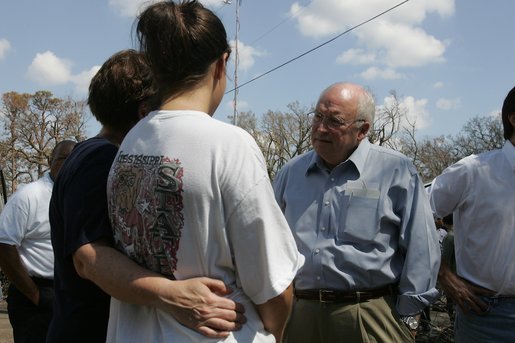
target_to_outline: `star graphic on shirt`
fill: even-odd
[[[138,203],[138,209],[139,213],[148,212],[149,212],[149,206],[150,204],[146,199]]]

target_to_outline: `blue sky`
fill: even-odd
[[[417,123],[417,137],[456,133],[468,119],[477,115],[491,115],[499,112],[505,95],[515,84],[515,27],[512,16],[515,12],[515,0],[410,0],[387,14],[360,27],[307,55],[241,88],[238,93],[237,107],[241,112],[250,110],[259,115],[269,110],[285,111],[288,103],[296,101],[305,106],[313,105],[321,91],[332,83],[345,80],[360,83],[372,89],[379,107],[389,101],[389,92],[395,89],[402,102],[402,106]],[[59,0],[15,0],[0,3],[0,94],[11,91],[32,93],[38,90],[48,90],[61,97],[86,98],[89,80],[106,58],[121,49],[135,47],[132,37],[132,28],[137,11],[146,1],[132,0],[97,0],[81,1]],[[402,2],[402,0],[242,0],[239,10],[240,15],[238,84],[243,83],[321,44],[344,31]],[[204,0],[204,4],[214,10],[225,24],[230,40],[235,40],[236,0],[227,5],[221,0]],[[215,114],[217,119],[226,121],[233,112],[233,93],[228,93]],[[233,59],[231,63],[227,90],[234,88]],[[87,135],[95,135],[99,127],[92,118]]]

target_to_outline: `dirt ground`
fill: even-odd
[[[426,327],[427,329],[420,328],[417,334],[416,343],[454,343],[453,327],[450,322],[449,317],[446,311],[437,305],[432,307],[430,314],[431,316],[431,320]]]
[[[4,299],[0,302],[0,343],[12,343],[13,341],[12,329],[10,324],[9,321],[7,311],[7,305]]]

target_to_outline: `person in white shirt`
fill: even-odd
[[[224,96],[226,84],[226,66],[230,52],[225,29],[219,18],[197,1],[162,2],[151,5],[138,18],[137,31],[142,50],[146,55],[157,81],[162,101],[160,108],[138,122],[124,138],[110,171],[107,188],[109,213],[117,248],[140,265],[167,277],[178,281],[200,276],[220,279],[234,291],[226,296],[244,305],[247,321],[239,331],[233,331],[222,342],[280,342],[292,302],[292,281],[305,259],[298,251],[291,231],[275,200],[263,156],[256,143],[245,130],[211,118]],[[132,304],[112,298],[106,342],[213,342],[158,308]]]
[[[75,142],[68,140],[56,144],[49,159],[50,171],[45,173],[40,179],[19,188],[10,198],[0,216],[0,266],[10,282],[7,299],[9,319],[13,330],[13,334],[15,342],[45,342],[49,323],[52,316],[54,256],[51,243],[49,217],[49,204],[52,191],[53,183],[64,161],[75,147]]]
[[[456,265],[457,274],[453,273],[447,263],[442,262],[439,275],[439,281],[447,295],[452,297],[458,305],[455,323],[455,342],[515,342],[515,158],[515,86],[508,94],[504,102],[502,110],[505,143],[503,148],[476,155],[468,156],[445,170],[434,181],[431,192],[431,205],[436,215],[442,217],[453,212]]]

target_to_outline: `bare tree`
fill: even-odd
[[[420,141],[416,142],[417,148],[417,154],[413,161],[419,172],[424,182],[429,182],[437,176],[448,166],[454,163],[459,159],[456,154],[453,148],[452,138],[451,136],[442,136],[430,138],[426,138]]]
[[[48,160],[52,150],[56,143],[64,139],[72,139],[78,141],[85,139],[85,126],[86,120],[85,101],[76,101],[72,99],[63,99],[54,97],[50,91],[39,91],[33,94],[21,94],[14,92],[4,93],[2,97],[2,105],[0,109],[1,119],[3,126],[3,131],[0,136],[0,160],[11,194],[19,183],[30,182],[40,177],[48,168]]]
[[[396,92],[392,90],[390,93],[392,99],[392,103],[386,103],[382,106],[377,108],[372,129],[369,132],[369,142],[382,146],[386,146],[395,149],[397,144],[396,140],[401,129],[401,122],[406,116],[406,110],[402,108]]]
[[[463,128],[453,140],[454,145],[454,149],[456,149],[456,155],[461,158],[472,154],[476,154],[487,151],[502,148],[504,142],[502,121],[501,123],[500,115],[496,117],[488,116],[477,116],[467,121]]]
[[[266,162],[269,175],[272,179],[278,170],[290,159],[307,151],[311,148],[311,142],[310,138],[311,126],[310,108],[302,106],[297,101],[289,104],[287,112],[275,112],[270,110],[266,113],[258,120],[252,112],[244,112],[238,115],[238,125],[250,133],[256,141],[262,152]]]
[[[390,100],[377,109],[373,127],[369,133],[369,139],[372,143],[385,146],[401,152],[410,158],[418,170],[423,180],[428,182],[438,175],[449,165],[468,155],[494,149],[501,148],[504,142],[502,124],[499,118],[488,116],[474,118],[468,121],[456,136],[442,136],[430,138],[417,139],[416,120],[409,117],[407,109],[402,106],[402,102],[395,91],[390,91]],[[311,149],[310,133],[311,129],[311,119],[309,114],[312,109],[301,105],[297,102],[293,102],[288,105],[288,112],[275,112],[270,110],[259,118],[252,112],[243,112],[239,114],[238,125],[248,131],[254,138],[262,151],[266,161],[269,174],[273,178],[278,170],[290,159]]]
[[[502,123],[499,117],[483,116],[478,116],[468,120],[456,136],[442,136],[430,138],[425,138],[421,140],[410,139],[402,141],[401,151],[412,159],[420,174],[424,181],[428,182],[441,173],[445,168],[463,158],[472,154],[476,154],[491,150],[502,148],[504,143]]]

